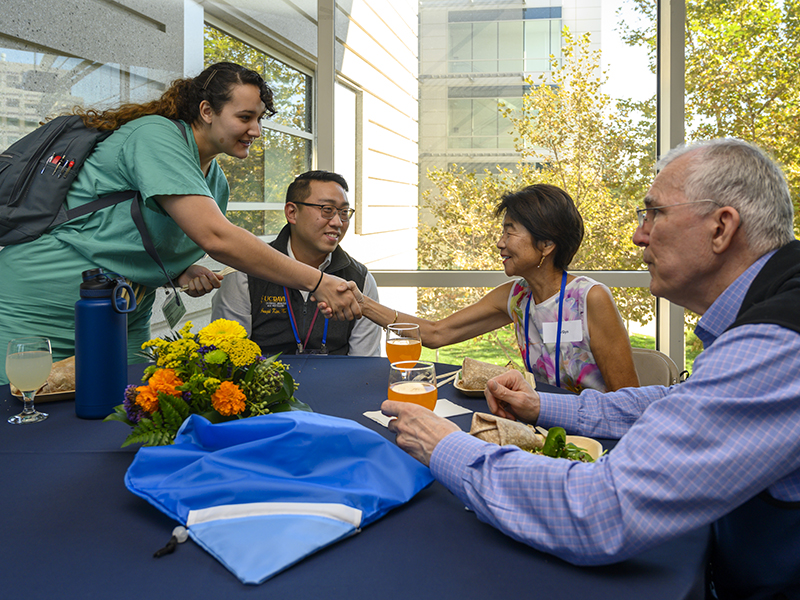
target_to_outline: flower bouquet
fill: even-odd
[[[189,321],[176,335],[150,340],[142,346],[144,356],[154,363],[145,369],[141,386],[130,385],[126,388],[123,401],[106,420],[121,421],[131,426],[132,430],[122,446],[138,443],[148,446],[172,444],[179,428],[190,414],[199,414],[213,423],[292,410],[310,411],[309,406],[293,398],[297,385],[287,371],[287,367],[277,360],[278,355],[268,358],[262,357],[259,346],[247,338],[246,330],[237,322],[219,318],[195,334],[191,332],[193,325]]]

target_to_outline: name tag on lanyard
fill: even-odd
[[[561,342],[579,342],[583,340],[583,335],[582,322],[578,320],[574,321],[566,321],[562,322],[561,333]],[[556,343],[557,339],[558,326],[558,322],[547,322],[542,324],[543,330],[543,343]]]

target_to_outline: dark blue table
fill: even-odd
[[[70,400],[38,405],[51,416],[41,424],[14,427],[4,421],[22,407],[5,386],[0,390],[0,540],[0,597],[30,600],[85,598],[129,599],[258,597],[288,599],[481,599],[534,597],[655,600],[701,597],[709,529],[698,530],[618,565],[603,567],[577,567],[516,542],[480,521],[437,481],[407,504],[355,535],[310,557],[259,586],[244,586],[212,557],[189,540],[173,554],[157,560],[151,554],[164,545],[176,523],[124,488],[123,477],[137,448],[119,448],[129,429],[122,424],[77,419]],[[319,412],[352,419],[392,439],[392,434],[361,414],[378,408],[385,396],[389,362],[380,358],[330,357],[286,357],[285,361],[300,387],[296,395]],[[487,411],[485,400],[468,398],[447,384],[439,394],[471,410]],[[452,419],[467,431],[472,417],[459,416]],[[131,382],[137,381],[143,367],[131,367]],[[450,365],[437,365],[440,373],[458,368]]]

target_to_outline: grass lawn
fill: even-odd
[[[433,350],[423,347],[421,359],[448,364],[461,365],[465,356],[478,360],[499,365],[505,365],[511,360],[521,368],[522,364],[521,358],[514,342],[513,330],[504,328],[498,331],[487,334],[459,343]]]

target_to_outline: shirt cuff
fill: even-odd
[[[430,469],[435,479],[440,482],[464,501],[467,496],[463,491],[463,483],[467,478],[467,474],[469,467],[482,457],[485,453],[488,443],[464,432],[455,432],[448,435],[439,442],[432,453],[430,461]]]
[[[578,425],[578,410],[579,404],[578,399],[575,395],[567,394],[559,394],[539,393],[540,401],[540,406],[539,417],[536,424],[545,428],[555,426],[559,426],[563,427],[569,431],[575,431]]]

